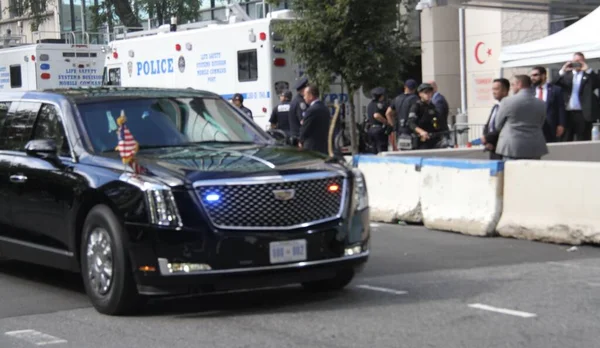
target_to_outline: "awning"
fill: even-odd
[[[503,68],[516,67],[525,67],[539,65],[560,64],[572,59],[573,53],[578,52],[582,52],[589,59],[600,58],[600,41],[598,38],[598,32],[600,32],[600,6],[592,12],[578,21],[564,29],[552,35],[536,40],[521,44],[503,47],[499,59]]]
[[[600,0],[436,0],[439,5],[447,4],[453,6],[468,8],[497,9],[505,10],[524,11],[552,13],[556,15],[579,16],[584,16],[593,11],[598,6],[600,6]]]

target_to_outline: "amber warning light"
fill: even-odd
[[[339,191],[339,185],[335,184],[332,184],[328,186],[328,191],[332,192],[336,192]]]

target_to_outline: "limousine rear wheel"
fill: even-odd
[[[302,286],[307,290],[315,292],[321,292],[336,291],[341,290],[347,286],[353,279],[355,274],[353,269],[346,269],[338,272],[337,275],[333,278],[310,282],[302,283]]]
[[[83,280],[87,295],[98,312],[109,315],[119,315],[128,314],[136,309],[139,302],[139,296],[134,282],[129,260],[125,248],[122,225],[110,208],[105,205],[98,205],[91,209],[84,223],[81,247],[81,266]]]

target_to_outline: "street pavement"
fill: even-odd
[[[0,262],[0,348],[27,347],[137,348],[304,347],[308,348],[363,347],[471,347],[476,348],[499,347],[596,347],[600,314],[600,247],[581,246],[574,252],[565,246],[499,238],[481,238],[428,230],[413,226],[373,224],[372,255],[365,270],[345,291],[335,294],[308,294],[298,286],[161,301],[150,305],[137,317],[109,317],[98,314],[89,304],[78,276],[20,263]]]

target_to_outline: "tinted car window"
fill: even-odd
[[[23,150],[26,143],[30,140],[35,119],[42,103],[32,102],[19,102],[16,112],[13,114],[9,114],[0,132],[0,149],[19,151]]]
[[[117,121],[123,109],[127,119],[127,126],[140,147],[155,147],[184,145],[200,142],[241,142],[264,143],[270,142],[270,138],[255,125],[246,120],[227,103],[221,99],[207,98],[152,98],[105,100],[100,102],[78,102],[78,108],[87,132],[95,150],[100,151],[113,151],[118,144]]]
[[[68,142],[66,138],[63,125],[60,116],[60,112],[54,105],[44,104],[41,108],[37,118],[33,132],[33,139],[54,139],[61,156],[70,156]]]

